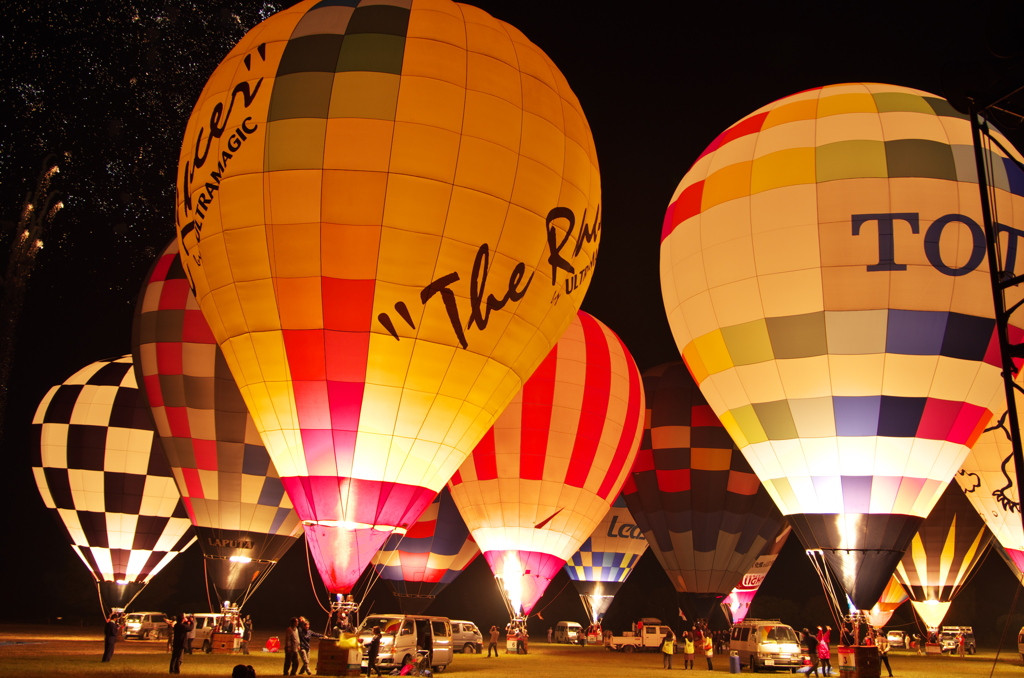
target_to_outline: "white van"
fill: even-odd
[[[192,615],[196,621],[195,636],[193,645],[197,650],[200,646],[203,652],[210,653],[212,649],[212,634],[215,632],[221,632],[218,628],[223,616],[221,613],[196,613]],[[232,630],[236,636],[241,637],[241,627],[236,627]]]
[[[556,624],[553,636],[553,642],[560,643],[578,644],[580,639],[584,637],[582,626],[579,623],[571,621],[561,621]]]
[[[781,669],[794,670],[803,666],[806,655],[801,645],[799,636],[793,628],[776,620],[748,619],[732,626],[730,634],[730,651],[738,655],[742,666],[750,666],[752,671]]]
[[[474,622],[462,620],[451,620],[452,634],[452,646],[454,652],[461,652],[465,654],[481,653],[483,648],[483,639],[482,634],[477,626]]]
[[[358,642],[364,647],[361,666],[366,667],[368,662],[365,646],[373,636],[373,627],[378,626],[383,633],[376,665],[382,669],[399,668],[417,657],[418,651],[427,651],[430,656],[429,665],[436,670],[443,670],[453,659],[452,626],[448,617],[396,614],[374,614],[366,617],[357,630]]]

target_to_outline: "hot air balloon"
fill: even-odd
[[[648,405],[644,434],[630,477],[622,489],[625,501],[677,592],[679,605],[689,620],[709,618],[713,608],[727,596],[784,528],[784,520],[752,470],[708,405],[683,363],[675,362],[651,368],[642,375]]]
[[[643,422],[644,396],[639,373],[624,344],[611,330],[582,311],[448,484],[454,500],[496,578],[512,617],[529,614],[551,580],[602,520],[619,492],[635,457]]]
[[[956,483],[951,483],[922,524],[895,571],[895,575],[909,594],[912,606],[929,629],[938,629],[951,603],[987,553],[992,536],[982,519]]]
[[[578,102],[552,61],[515,29],[472,7],[441,0],[305,0],[259,24],[230,52],[205,86],[186,129],[178,171],[177,204],[178,241],[186,274],[300,518],[319,571],[330,592],[347,592],[390,533],[406,531],[465,459],[575,316],[591,278],[601,233],[599,176],[592,135]]]
[[[881,628],[888,623],[896,609],[910,598],[894,573],[890,579],[878,601],[867,613],[868,622],[872,627]]]
[[[766,576],[770,570],[791,532],[790,527],[786,524],[777,537],[767,545],[765,550],[761,553],[750,568],[721,604],[726,617],[732,624],[740,623],[746,618],[751,604]]]
[[[984,432],[972,448],[955,477],[965,496],[983,520],[1000,548],[1001,553],[1016,577],[1020,578],[1024,572],[1024,531],[1022,527],[1020,503],[1013,462],[1005,395],[1001,390],[993,399],[991,406],[998,419]],[[1017,399],[1018,417],[1021,412],[1021,399]]]
[[[564,567],[578,592],[592,624],[599,624],[622,584],[628,578],[639,559],[648,548],[648,542],[632,517],[620,492],[605,516],[575,554],[570,557]]]
[[[204,554],[208,578],[215,591],[214,600],[240,607],[303,531],[225,362],[189,287],[179,258],[176,241],[171,243],[157,259],[145,280],[136,309],[133,330],[133,353],[135,373],[150,406],[157,433]]]
[[[144,396],[137,387],[130,355],[92,363],[46,393],[33,418],[32,471],[45,505],[56,513],[67,531],[73,549],[93,574],[103,609],[124,609],[163,567],[195,540],[165,457],[159,447]]]
[[[372,561],[376,573],[389,584],[398,599],[403,613],[422,614],[440,592],[471,564],[480,553],[447,488],[443,489],[405,535],[392,535]]]
[[[662,291],[675,341],[705,396],[807,549],[820,552],[857,607],[870,608],[878,598],[907,545],[991,417],[989,401],[1002,384],[970,123],[941,97],[893,85],[859,83],[818,88],[781,99],[752,113],[722,133],[703,153],[678,186],[665,216],[661,250]],[[1024,190],[1024,174],[1002,149],[988,150],[996,212],[1010,230],[1024,228],[1024,211],[1014,208]],[[1020,291],[1007,290],[1009,307],[1020,298]],[[1022,328],[1013,326],[1010,337],[1019,342]]]

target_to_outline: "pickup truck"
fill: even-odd
[[[660,625],[644,625],[639,635],[631,633],[621,636],[616,636],[607,631],[604,637],[604,646],[609,649],[628,653],[644,650],[658,650],[664,637],[670,630],[668,626]]]

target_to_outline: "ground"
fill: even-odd
[[[99,661],[102,654],[102,627],[25,626],[0,625],[0,678],[17,677],[86,676],[99,678],[166,674],[169,660],[165,641],[118,641],[112,663],[104,664]],[[503,678],[564,678],[568,675],[590,678],[636,678],[664,675],[660,654],[652,653],[625,654],[606,651],[602,648],[557,645],[534,641],[530,645],[530,654],[523,656],[501,654],[497,659],[479,655],[458,655],[443,675],[456,674],[464,678],[498,677]],[[934,678],[938,676],[1020,676],[1024,671],[1024,663],[1014,647],[1002,650],[997,659],[995,648],[980,648],[977,655],[961,659],[957,657],[920,657],[909,651],[893,650],[890,658],[896,678]],[[253,664],[258,676],[279,675],[283,665],[283,655],[254,651],[249,656],[197,654],[183,658],[182,675],[227,677],[237,663]],[[718,656],[713,659],[715,673],[729,673],[728,657]],[[251,646],[255,651],[261,649],[270,634],[256,634]],[[696,670],[707,673],[704,657],[696,657]],[[675,671],[682,671],[682,655],[674,657]],[[315,668],[315,650],[310,663]],[[840,678],[838,669],[834,667],[833,674]]]

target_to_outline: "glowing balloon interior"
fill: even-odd
[[[720,604],[727,619],[732,625],[742,622],[748,614],[751,605],[760,587],[786,542],[791,532],[791,528],[787,524],[771,544],[770,543],[739,582]]]
[[[662,293],[675,340],[701,390],[807,548],[820,548],[858,607],[870,607],[878,597],[907,544],[992,416],[988,402],[1002,385],[970,124],[944,100],[925,92],[883,84],[843,84],[805,91],[764,106],[723,132],[699,158],[676,189],[664,221],[661,252]],[[1003,252],[1016,252],[1015,234],[1024,227],[1024,176],[1018,158],[993,145],[987,153]],[[1020,291],[1009,290],[1008,306],[1020,299]],[[1024,333],[1014,326],[1010,336],[1019,342]]]
[[[591,316],[581,311],[551,352],[448,484],[454,500],[501,587],[512,616],[528,615],[556,573],[593,532],[617,496],[635,457],[643,422],[644,398],[639,372],[625,346],[613,332]]]
[[[554,344],[578,310],[595,265],[601,227],[599,174],[592,136],[577,99],[552,61],[517,30],[470,6],[441,0],[304,0],[253,28],[222,62],[204,88],[186,130],[178,172],[177,225],[182,264],[300,518],[321,575],[331,591],[347,591],[391,532],[405,532],[449,479]]]
[[[58,515],[70,538],[72,547],[95,578],[104,607],[124,608],[167,563],[196,540],[166,460],[153,429],[146,400],[137,387],[130,355],[90,364],[47,392],[33,416],[32,471],[45,505]]]
[[[184,276],[176,242],[172,242],[155,262],[140,293],[133,326],[133,352],[136,375],[152,411],[154,423],[186,509],[196,531],[217,601],[241,604],[302,533],[302,527],[222,356]]]

